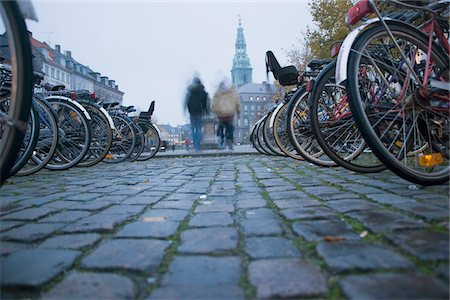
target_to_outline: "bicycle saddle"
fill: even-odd
[[[281,67],[272,51],[266,51],[266,70],[267,74],[270,70],[273,73],[274,77],[282,86],[286,86],[293,85],[298,83],[298,72],[295,66],[292,65],[284,67]]]
[[[317,59],[313,59],[308,63],[308,67],[312,69],[312,70],[316,70],[321,68],[331,62],[332,62],[332,60],[328,60],[322,59],[321,60]]]

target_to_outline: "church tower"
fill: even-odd
[[[241,25],[241,18],[239,18],[239,25],[237,31],[237,36],[235,46],[235,54],[233,60],[233,64],[231,72],[232,83],[237,87],[247,83],[252,83],[252,68],[250,64],[250,61],[247,55],[246,50],[246,44],[243,32],[243,29]]]

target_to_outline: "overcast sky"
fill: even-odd
[[[241,16],[247,47],[247,51],[253,70],[253,82],[259,83],[265,80],[265,53],[268,49],[273,51],[282,65],[287,64],[284,49],[290,49],[292,45],[297,45],[307,25],[312,25],[307,0],[288,1],[142,1],[52,1],[32,0],[40,22],[27,21],[28,26],[34,37],[51,45],[60,44],[62,51],[69,50],[75,60],[116,81],[120,90],[124,92],[124,104],[136,106],[146,111],[151,100],[156,100],[155,116],[159,123],[178,125],[186,123],[189,117],[184,113],[182,104],[187,86],[191,81],[194,72],[198,72],[208,91],[212,95],[218,83],[223,76],[230,77],[238,24],[238,15]]]

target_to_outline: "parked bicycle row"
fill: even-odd
[[[307,72],[299,73],[294,66],[281,67],[271,51],[266,52],[266,68],[282,86],[297,86],[292,90],[285,93],[285,97],[254,124],[250,138],[254,146],[259,152],[269,155],[280,155],[310,162],[323,167],[341,166],[356,172],[371,173],[389,169],[406,180],[423,185],[432,185],[447,182],[450,176],[449,158],[450,134],[449,60],[448,23],[449,5],[441,1],[419,2],[389,0],[380,5],[373,1],[361,0],[348,11],[346,22],[350,27],[358,24],[342,43],[332,49],[332,53],[338,55],[336,60],[314,60],[309,63]],[[364,20],[371,13],[377,17]]]
[[[161,142],[158,128],[150,121],[155,107],[155,101],[151,102],[149,110],[134,117],[129,115],[136,110],[131,106],[127,107],[121,106],[117,103],[99,103],[93,94],[86,91],[66,91],[62,85],[53,87],[36,85],[29,118],[24,138],[14,164],[9,175],[30,175],[44,168],[51,170],[65,170],[74,166],[85,167],[92,166],[100,162],[111,163],[116,163],[124,161],[141,161],[150,159],[158,152]],[[6,67],[1,67],[0,72],[3,82],[6,82],[10,72]],[[0,88],[0,92],[7,95],[10,91],[8,87],[4,86]],[[8,101],[1,101],[2,105],[9,105]],[[3,106],[0,110],[7,111]]]

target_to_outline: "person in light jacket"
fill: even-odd
[[[219,85],[218,89],[215,93],[212,100],[211,111],[217,116],[219,129],[218,131],[219,141],[222,147],[226,144],[231,151],[233,148],[234,136],[233,138],[234,131],[234,127],[233,123],[235,114],[239,119],[240,111],[240,98],[236,90],[233,86],[228,86],[224,79]],[[223,129],[225,130],[225,134],[223,134]]]

